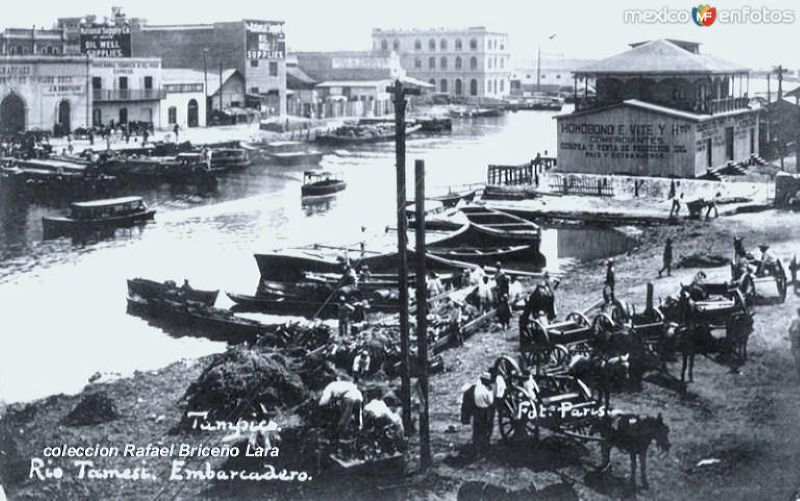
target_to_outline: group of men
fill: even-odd
[[[339,439],[351,432],[373,427],[373,428],[392,427],[402,435],[404,429],[401,417],[398,412],[392,410],[382,398],[373,398],[364,406],[364,395],[356,382],[341,380],[331,381],[324,389],[318,403],[320,408],[329,412],[334,415],[338,414],[338,419],[328,428],[332,438]]]

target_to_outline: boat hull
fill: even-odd
[[[209,291],[190,288],[186,289],[177,286],[151,280],[139,278],[127,279],[127,285],[129,296],[137,296],[143,299],[161,298],[168,297],[179,297],[184,299],[201,303],[207,306],[212,306],[216,301],[219,291],[217,290]]]
[[[301,186],[301,197],[314,197],[331,195],[343,190],[347,187],[346,182],[342,181],[337,182],[317,185],[313,184],[309,184]]]
[[[110,228],[121,228],[134,226],[144,224],[154,219],[155,209],[147,209],[149,210],[123,216],[112,217],[100,219],[75,219],[67,217],[50,217],[46,216],[42,218],[43,228],[46,238],[53,236],[85,231],[91,231]]]

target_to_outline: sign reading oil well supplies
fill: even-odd
[[[131,30],[129,25],[114,25],[92,24],[86,24],[80,26],[80,39],[81,53],[89,55],[93,57],[101,58],[105,57],[110,58],[131,57]]]
[[[253,21],[246,22],[247,59],[251,60],[256,59],[281,59],[285,58],[285,38],[282,23],[276,23]]]

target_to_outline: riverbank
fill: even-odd
[[[694,381],[686,395],[648,381],[642,391],[612,396],[615,407],[645,414],[662,413],[671,429],[672,454],[664,457],[652,452],[649,465],[650,491],[639,494],[646,499],[787,499],[800,484],[794,465],[800,461],[800,426],[796,418],[800,409],[800,393],[785,333],[799,301],[792,292],[784,305],[758,307],[748,363],[735,374],[705,358],[697,358]],[[208,437],[171,433],[183,414],[180,399],[208,362],[209,357],[179,362],[157,371],[139,372],[132,377],[88,386],[81,395],[57,395],[26,405],[13,405],[0,423],[0,476],[11,499],[53,499],[152,498],[163,488],[174,494],[179,486],[168,480],[171,462],[162,458],[96,460],[105,467],[145,465],[160,473],[158,480],[27,480],[31,457],[41,457],[44,447],[64,445],[201,443]],[[582,499],[619,498],[629,471],[627,456],[616,452],[612,456],[614,474],[601,483],[589,471],[601,461],[597,445],[559,442],[558,447],[544,451],[514,450],[496,442],[487,457],[472,459],[462,451],[470,439],[470,428],[459,424],[459,388],[485,370],[500,354],[517,354],[517,322],[505,333],[494,327],[467,340],[464,346],[443,352],[446,372],[432,377],[430,395],[434,464],[429,473],[385,482],[336,479],[310,483],[297,492],[313,499],[361,499],[379,496],[389,499],[454,499],[459,485],[468,480],[486,481],[501,487],[520,488],[533,484],[539,489],[565,480]],[[638,247],[617,258],[617,296],[643,306],[645,281],[654,280],[656,301],[675,291],[681,282],[687,283],[697,269],[677,269],[670,278],[657,279],[663,240],[670,235],[675,241],[675,258],[697,252],[729,256],[733,235],[741,235],[749,249],[763,241],[772,243],[774,252],[787,263],[800,244],[798,237],[785,230],[796,224],[796,214],[771,211],[760,214],[743,214],[712,221],[693,221],[677,227],[644,227]],[[563,278],[558,307],[562,315],[585,307],[599,299],[605,263],[598,260],[578,265]],[[108,423],[74,427],[61,422],[87,392],[106,391],[121,417]],[[180,488],[180,498],[263,499],[272,486],[225,483],[222,490],[212,482],[187,482]],[[709,271],[709,280],[725,279],[730,271],[725,267]],[[673,375],[680,367],[674,362],[670,368]],[[697,465],[708,458],[710,466]]]

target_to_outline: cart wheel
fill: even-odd
[[[566,367],[570,360],[571,356],[570,351],[564,346],[560,344],[556,344],[550,351],[548,360],[547,362],[550,367]]]
[[[782,264],[782,262],[778,258],[777,263],[776,280],[779,294],[782,303],[785,302],[787,293],[787,279],[785,269]]]
[[[508,393],[499,407],[498,412],[498,424],[499,432],[503,441],[507,443],[512,443],[526,434],[525,418],[520,416],[520,404],[526,397],[518,391],[514,391]]]
[[[566,321],[575,323],[577,327],[589,327],[590,323],[587,317],[583,313],[579,312],[570,312],[566,317]]]
[[[592,331],[596,334],[605,333],[612,329],[615,325],[614,321],[608,314],[604,313],[600,313],[593,319],[592,326]]]
[[[505,355],[498,358],[495,362],[494,367],[498,374],[508,381],[511,376],[516,375],[520,375],[521,371],[519,366],[515,360],[509,356]]]

